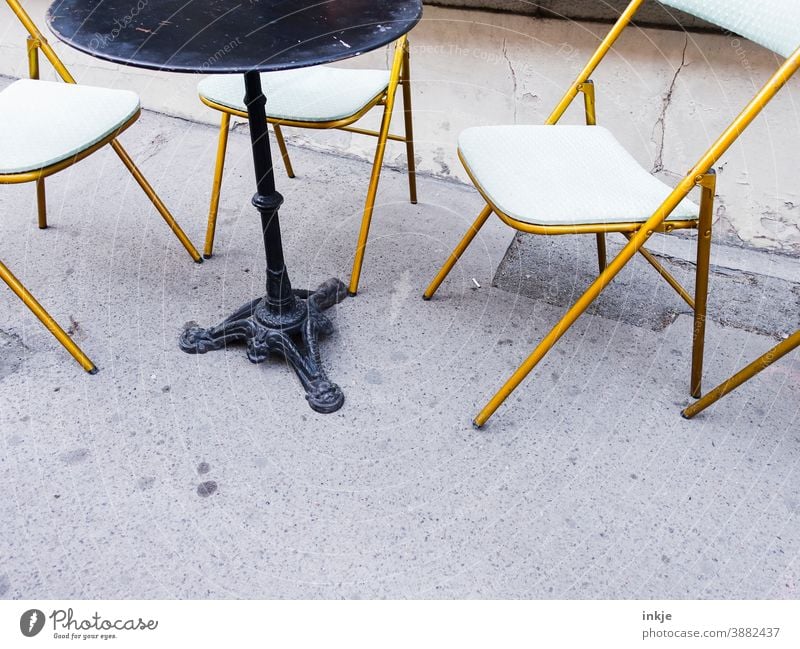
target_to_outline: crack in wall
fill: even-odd
[[[686,53],[688,48],[689,38],[687,34],[686,36],[680,64],[676,70],[671,82],[662,101],[662,108],[659,116],[652,130],[651,139],[658,147],[658,151],[653,163],[652,173],[657,173],[664,170],[663,157],[664,153],[666,129],[666,116],[667,112],[670,107],[673,95],[679,75],[688,64],[686,62]],[[658,136],[655,134],[659,132]]]
[[[507,41],[504,37],[502,49],[503,56],[508,66],[511,76],[513,87],[512,101],[514,120],[515,125],[517,122],[518,109],[517,104],[518,80],[513,65],[508,55],[507,48]]]

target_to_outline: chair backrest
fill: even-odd
[[[800,46],[800,0],[659,0],[662,4],[685,12],[761,45],[787,58]]]
[[[757,113],[798,69],[800,62],[800,0],[657,0],[662,6],[675,8],[768,48],[787,59],[765,86],[766,95],[757,95],[753,101],[759,103]],[[578,94],[586,89],[586,83],[647,0],[630,0],[628,5],[549,117],[545,124],[556,124]],[[756,107],[751,103],[748,108]]]
[[[655,229],[660,226],[677,206],[713,167],[716,162],[749,126],[792,76],[800,70],[800,0],[658,0],[661,4],[682,10],[767,47],[787,58],[741,112],[712,144],[659,208],[637,233],[630,243],[641,246]],[[556,125],[579,92],[594,94],[594,86],[590,82],[591,76],[646,0],[631,0],[628,5],[546,121],[548,125]]]

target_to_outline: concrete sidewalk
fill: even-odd
[[[330,311],[337,330],[322,346],[327,368],[346,393],[345,408],[327,417],[309,410],[294,374],[279,361],[251,366],[240,348],[193,357],[178,350],[177,338],[188,321],[211,325],[263,290],[263,261],[257,216],[249,204],[253,183],[247,135],[238,130],[231,139],[215,258],[199,266],[192,263],[109,149],[49,181],[50,230],[37,231],[33,186],[0,187],[1,257],[102,368],[97,376],[85,375],[8,290],[0,295],[0,465],[7,491],[0,504],[0,598],[796,598],[800,595],[799,356],[786,359],[699,418],[685,422],[678,413],[688,401],[691,318],[650,269],[637,265],[647,299],[638,299],[626,277],[574,328],[482,431],[473,430],[469,421],[565,310],[597,265],[580,240],[532,238],[516,269],[508,259],[492,281],[514,233],[493,219],[431,303],[422,302],[420,293],[483,205],[474,189],[421,177],[419,206],[408,205],[403,173],[385,172],[359,294]],[[293,283],[312,288],[330,276],[348,277],[369,169],[363,162],[292,148],[298,179],[277,178],[286,200],[281,220]],[[121,139],[198,246],[202,243],[216,135],[212,128],[147,112]],[[747,327],[748,307],[757,313],[798,313],[799,283],[725,270],[712,278],[711,324],[708,332],[706,386],[710,387],[774,343],[778,320]]]

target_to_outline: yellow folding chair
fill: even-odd
[[[632,0],[543,126],[495,126],[467,129],[459,138],[459,155],[471,179],[487,204],[423,295],[429,300],[492,213],[518,231],[545,235],[594,233],[597,237],[600,275],[475,418],[476,428],[484,424],[638,251],[694,310],[693,354],[689,393],[695,398],[700,396],[704,344],[715,177],[713,165],[725,153],[800,66],[800,4],[795,0],[661,0],[661,4],[679,9],[767,47],[787,59],[674,189],[663,183],[638,164],[608,131],[596,125],[594,85],[590,77],[646,0]],[[698,228],[696,283],[692,297],[643,246],[654,232],[667,232],[681,228]],[[577,95],[584,96],[586,126],[555,126]],[[606,259],[605,234],[618,231],[629,241],[609,264]],[[695,187],[702,188],[699,207],[686,198]]]
[[[413,204],[417,202],[410,80],[410,60],[407,36],[396,42],[393,63],[390,70],[348,69],[326,66],[266,73],[262,74],[262,83],[267,101],[267,119],[273,126],[288,176],[293,179],[294,174],[281,127],[286,126],[310,129],[336,129],[374,137],[378,140],[349,287],[349,294],[356,295],[386,148],[388,139],[406,143],[410,199]],[[247,118],[247,110],[243,99],[245,91],[241,75],[216,75],[202,80],[197,87],[201,101],[222,114],[204,252],[206,259],[212,255],[231,115]],[[398,86],[402,86],[405,121],[405,136],[391,134],[389,130]],[[384,108],[379,131],[357,128],[352,125],[378,105]]]
[[[76,85],[75,81],[47,41],[17,0],[5,0],[29,34],[27,45],[30,79],[17,80],[0,93],[0,184],[36,182],[39,228],[47,228],[45,179],[85,158],[107,144],[112,147],[193,259],[200,264],[202,258],[125,150],[115,138],[137,120],[140,114],[139,98],[134,92]],[[0,277],[83,367],[88,372],[95,373],[96,367],[4,264],[0,263]],[[39,80],[39,50],[45,55],[65,83]]]

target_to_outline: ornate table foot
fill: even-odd
[[[229,343],[245,342],[247,357],[253,363],[265,362],[273,352],[281,354],[293,367],[305,390],[310,407],[319,413],[332,413],[341,408],[344,402],[344,396],[339,386],[329,380],[321,361],[318,338],[320,334],[331,335],[334,326],[323,311],[340,302],[347,296],[347,288],[339,279],[330,279],[311,292],[294,289],[292,303],[279,309],[269,306],[267,298],[257,299],[243,306],[219,325],[207,329],[195,327],[186,330],[179,339],[180,348],[186,353],[199,354],[226,348]]]

